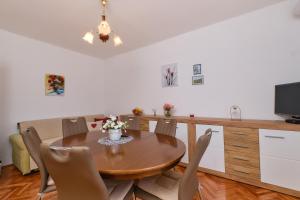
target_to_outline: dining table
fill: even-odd
[[[176,166],[184,155],[186,150],[185,144],[180,140],[175,137],[166,135],[153,133],[146,131],[138,131],[128,130],[123,133],[122,137],[130,137],[132,141],[122,144],[116,144],[113,142],[110,144],[103,144],[99,142],[109,138],[109,132],[95,131],[75,135],[63,138],[51,144],[51,146],[61,148],[61,147],[84,146],[89,147],[96,168],[103,178],[111,178],[120,180],[139,179],[160,174]]]

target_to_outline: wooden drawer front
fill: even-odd
[[[272,156],[277,158],[281,158],[285,159],[294,160],[300,161],[300,132],[291,131],[273,130],[269,130],[261,129],[259,130],[260,134],[259,133],[260,141],[260,151],[261,155],[265,155]]]
[[[241,166],[235,165],[229,165],[226,169],[227,174],[238,177],[245,178],[253,180],[260,180],[260,173],[258,168],[254,168]]]
[[[258,154],[254,154],[242,153],[231,151],[227,151],[225,157],[226,155],[226,167],[227,165],[227,164],[232,165],[244,166],[246,167],[257,168],[259,171],[260,165],[259,158]]]
[[[254,154],[258,156],[259,154],[259,145],[257,144],[253,144],[241,143],[227,142],[225,139],[225,151],[232,151],[241,153],[246,154]]]
[[[142,131],[149,131],[149,121],[144,119],[140,119],[140,127]]]
[[[226,127],[224,128],[225,146],[227,142],[228,145],[235,144],[247,144],[247,146],[252,145],[252,146],[258,144],[259,138],[258,133],[258,129],[240,128],[230,127]]]

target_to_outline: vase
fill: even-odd
[[[171,111],[169,110],[170,111],[166,110],[164,112],[165,117],[171,117]]]
[[[122,135],[122,133],[121,129],[109,129],[108,133],[109,131],[109,139],[113,141],[121,140],[120,139]]]

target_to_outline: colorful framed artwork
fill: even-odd
[[[193,75],[198,75],[202,74],[201,64],[197,64],[193,65]]]
[[[45,76],[45,92],[46,96],[63,96],[65,92],[65,80],[64,76],[61,75],[47,74]]]
[[[202,75],[200,76],[192,76],[192,85],[203,85],[204,83],[204,76]]]
[[[162,66],[161,70],[162,80],[162,87],[177,87],[178,85],[178,74],[177,63],[173,64],[171,64]]]

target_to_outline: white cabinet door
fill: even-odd
[[[261,179],[262,182],[271,184],[300,191],[300,159],[299,155],[300,149],[300,132],[287,131],[269,130],[260,129],[259,139],[260,145],[260,157]]]
[[[177,125],[176,134],[176,138],[180,139],[183,143],[184,142],[186,148],[186,152],[184,156],[181,160],[181,162],[186,163],[186,164],[189,163],[188,154],[188,135],[187,124],[182,123],[178,123]]]
[[[157,121],[149,121],[149,132],[154,132],[156,127]]]
[[[209,145],[199,165],[201,167],[225,173],[225,166],[224,145],[224,139],[223,126],[205,125],[201,125],[197,124],[196,127],[196,137],[197,139],[204,134],[206,130],[210,128],[214,131],[217,131],[212,134],[212,137]]]

